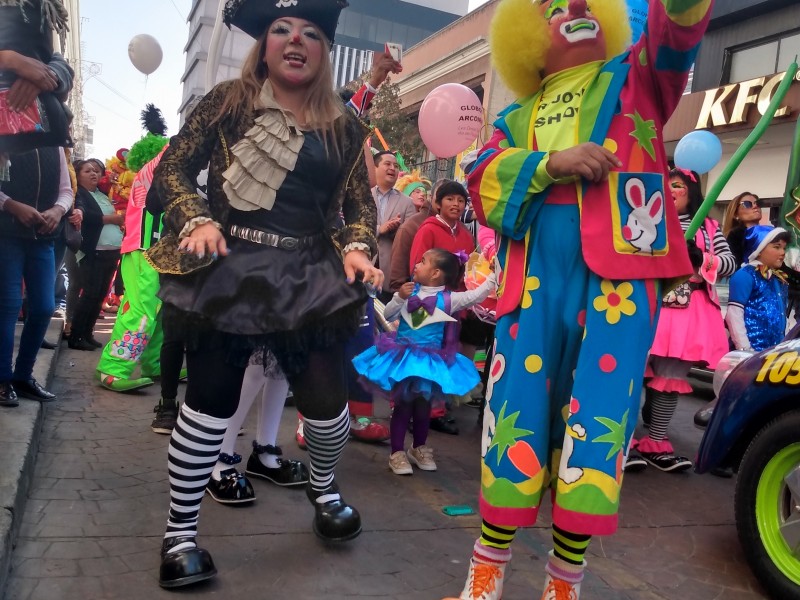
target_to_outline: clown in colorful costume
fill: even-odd
[[[534,524],[545,489],[553,488],[553,550],[547,563],[544,599],[556,597],[556,588],[569,588],[569,597],[578,598],[590,536],[615,532],[625,454],[635,426],[647,351],[652,341],[661,295],[660,280],[685,276],[692,271],[675,208],[665,190],[667,162],[660,131],[679,101],[710,16],[712,0],[650,0],[647,28],[641,38],[624,51],[630,35],[623,1],[547,0],[502,0],[493,21],[492,52],[499,73],[521,98],[500,114],[492,140],[483,148],[467,179],[479,220],[502,234],[498,250],[503,272],[498,301],[495,355],[491,366],[484,426],[480,508],[484,523],[461,598],[496,599],[502,595],[502,578],[516,527]]]
[[[143,251],[152,246],[160,236],[163,215],[155,216],[145,209],[145,200],[152,181],[154,171],[166,147],[166,145],[154,159],[147,163],[136,175],[130,194],[126,216],[126,233],[122,243],[120,268],[125,285],[125,294],[109,341],[97,366],[97,370],[101,385],[107,389],[122,392],[145,387],[153,383],[151,377],[160,375],[160,352],[163,335],[160,320],[161,300],[156,296],[159,289],[159,274],[144,260]],[[142,366],[142,378],[131,378],[138,363]]]

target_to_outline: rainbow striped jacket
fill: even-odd
[[[650,0],[647,28],[640,39],[624,53],[606,62],[585,92],[578,112],[577,143],[593,142],[612,150],[624,165],[610,173],[608,180],[597,184],[582,180],[568,184],[539,186],[533,179],[538,166],[547,156],[547,149],[538,148],[536,140],[536,114],[541,91],[515,102],[499,114],[493,137],[481,150],[468,175],[469,190],[479,221],[500,233],[498,253],[503,271],[499,292],[498,317],[515,310],[522,298],[532,226],[544,202],[568,202],[568,196],[576,197],[581,211],[581,238],[584,259],[589,269],[603,278],[619,280],[642,279],[673,279],[691,274],[692,270],[676,211],[666,184],[668,168],[661,130],[680,100],[710,16],[713,0]]]

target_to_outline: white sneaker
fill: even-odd
[[[541,600],[579,600],[581,583],[571,584],[563,580],[555,579],[548,573],[546,573],[545,586]]]
[[[498,565],[490,565],[476,562],[473,557],[470,561],[470,567],[466,584],[458,600],[500,600],[502,593],[504,575],[506,564]],[[447,600],[457,600],[455,599],[444,599]]]
[[[406,457],[406,453],[402,451],[398,451],[391,454],[389,461],[389,465],[394,474],[399,475],[411,475],[414,473],[411,465]]]
[[[433,458],[433,450],[429,446],[423,445],[417,448],[411,447],[407,452],[409,461],[418,467],[419,469],[427,471],[433,471],[437,470],[437,466]]]

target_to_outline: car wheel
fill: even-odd
[[[740,465],[735,495],[735,517],[738,534],[748,563],[761,583],[773,597],[785,600],[800,600],[800,410],[782,415],[771,422],[758,433],[749,446]]]

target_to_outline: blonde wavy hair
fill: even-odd
[[[502,0],[498,6],[491,23],[489,40],[493,64],[506,85],[519,97],[527,97],[539,90],[548,52],[551,44],[547,22],[539,10],[539,0]],[[592,0],[590,9],[600,23],[606,42],[606,58],[609,59],[621,53],[630,43],[632,34],[624,0]]]
[[[334,90],[332,66],[328,57],[330,53],[330,45],[324,33],[315,24],[311,23],[319,36],[323,46],[322,59],[316,76],[309,86],[304,108],[305,115],[296,115],[305,127],[310,127],[321,135],[327,151],[332,144],[337,156],[341,156],[341,145],[344,138],[344,120],[339,118],[345,111],[344,105]],[[221,121],[228,115],[238,119],[254,106],[265,81],[269,76],[267,66],[263,60],[269,27],[259,37],[244,60],[239,78],[234,80],[228,91],[220,109],[211,124]]]

